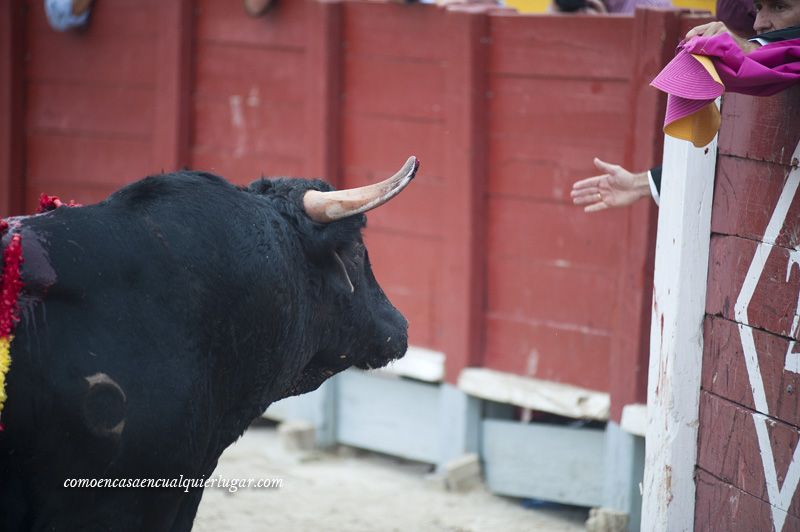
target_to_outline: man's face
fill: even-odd
[[[800,0],[755,0],[754,4],[756,12],[756,19],[753,27],[757,34],[775,30],[783,29],[794,26],[800,25]]]

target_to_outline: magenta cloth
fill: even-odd
[[[689,115],[702,108],[724,92],[734,92],[758,96],[771,96],[786,89],[800,81],[800,38],[767,44],[748,54],[744,53],[728,33],[710,37],[696,37],[681,45],[677,55],[650,84],[669,94],[665,122],[665,126]],[[711,58],[722,84],[717,83],[691,54],[702,55]]]

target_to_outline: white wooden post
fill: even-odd
[[[693,530],[695,499],[694,469],[696,462],[704,316],[709,254],[711,213],[717,150],[716,138],[705,148],[694,148],[690,143],[666,137],[657,236],[648,389],[648,423],[646,435],[645,465],[641,529],[649,532],[670,531],[689,531]]]

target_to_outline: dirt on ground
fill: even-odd
[[[306,452],[285,450],[274,427],[256,426],[250,428],[241,439],[224,453],[213,478],[282,479],[282,488],[243,488],[232,493],[230,489],[218,488],[206,489],[193,529],[198,532],[261,531],[405,532],[562,531],[584,530],[586,510],[570,507],[526,508],[522,501],[492,495],[482,485],[464,493],[447,492],[430,475],[430,466],[349,448],[328,452]]]

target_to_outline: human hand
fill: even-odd
[[[711,37],[725,33],[729,34],[744,53],[746,54],[760,47],[759,44],[751,42],[744,38],[740,37],[728,29],[724,23],[720,22],[713,22],[697,26],[688,31],[685,37],[684,42],[694,37],[702,36],[703,37]]]
[[[575,182],[572,188],[571,195],[574,205],[585,205],[584,212],[594,212],[606,209],[610,207],[620,207],[629,205],[650,194],[647,172],[633,174],[620,166],[607,163],[595,157],[593,161],[597,169],[606,173]]]

